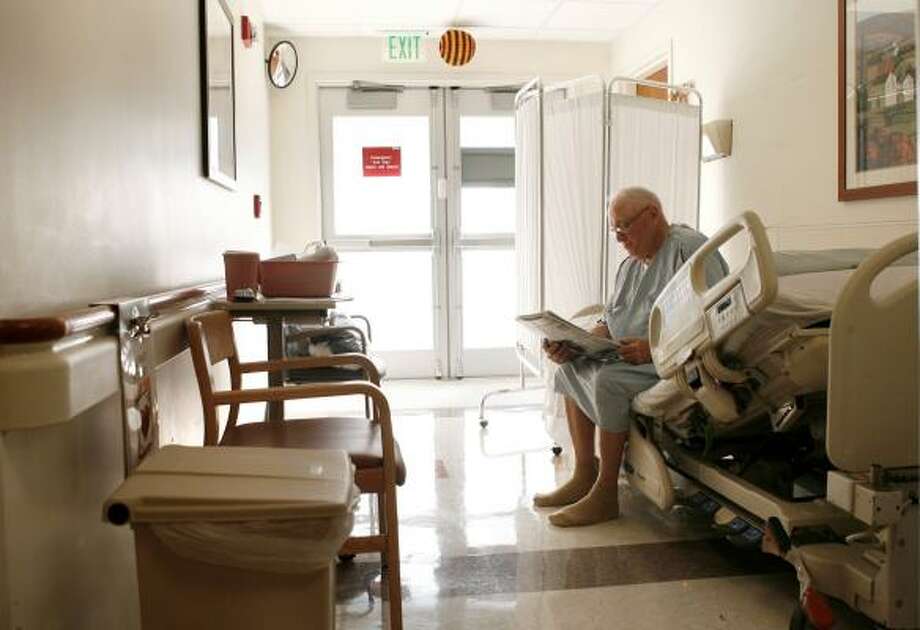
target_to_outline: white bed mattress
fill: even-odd
[[[854,269],[845,269],[780,276],[777,297],[765,310],[755,315],[751,320],[729,336],[722,348],[722,352],[737,356],[745,362],[757,358],[766,348],[771,347],[786,337],[791,330],[805,328],[830,319],[834,304]],[[909,262],[887,268],[878,277],[873,287],[873,294],[881,296],[905,284],[912,279],[917,280],[917,267]]]

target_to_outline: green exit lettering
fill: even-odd
[[[410,63],[423,61],[422,50],[422,36],[418,34],[390,34],[385,37],[384,56],[384,61],[392,63]]]

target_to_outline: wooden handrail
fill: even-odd
[[[13,344],[30,343],[54,341],[71,335],[112,324],[115,320],[115,315],[109,308],[101,306],[64,312],[53,316],[43,317],[0,319],[0,343]]]
[[[212,299],[225,292],[225,285],[221,280],[196,286],[155,295],[150,298],[149,303],[152,310],[163,310],[175,307],[185,302],[196,300]]]
[[[108,306],[96,306],[62,312],[54,315],[41,317],[0,319],[0,344],[17,344],[47,342],[59,340],[68,336],[111,325],[115,322],[115,314]],[[211,282],[192,287],[187,287],[155,295],[150,298],[151,309],[156,311],[173,309],[187,302],[214,299],[225,290],[223,282]]]

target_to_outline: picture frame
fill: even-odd
[[[917,195],[917,123],[916,4],[911,0],[838,0],[838,200],[845,201]]]
[[[200,26],[200,55],[203,168],[205,177],[231,190],[235,189],[237,178],[237,154],[235,124],[235,26],[233,14],[225,0],[199,0]]]

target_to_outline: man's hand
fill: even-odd
[[[542,346],[544,351],[550,360],[560,365],[568,362],[575,358],[578,354],[571,346],[561,342],[554,342],[543,338]]]
[[[651,363],[651,356],[649,343],[646,339],[636,338],[622,338],[618,350],[619,356],[626,362],[637,365]]]
[[[609,327],[604,323],[597,323],[589,332],[593,335],[606,338],[610,338]]]

